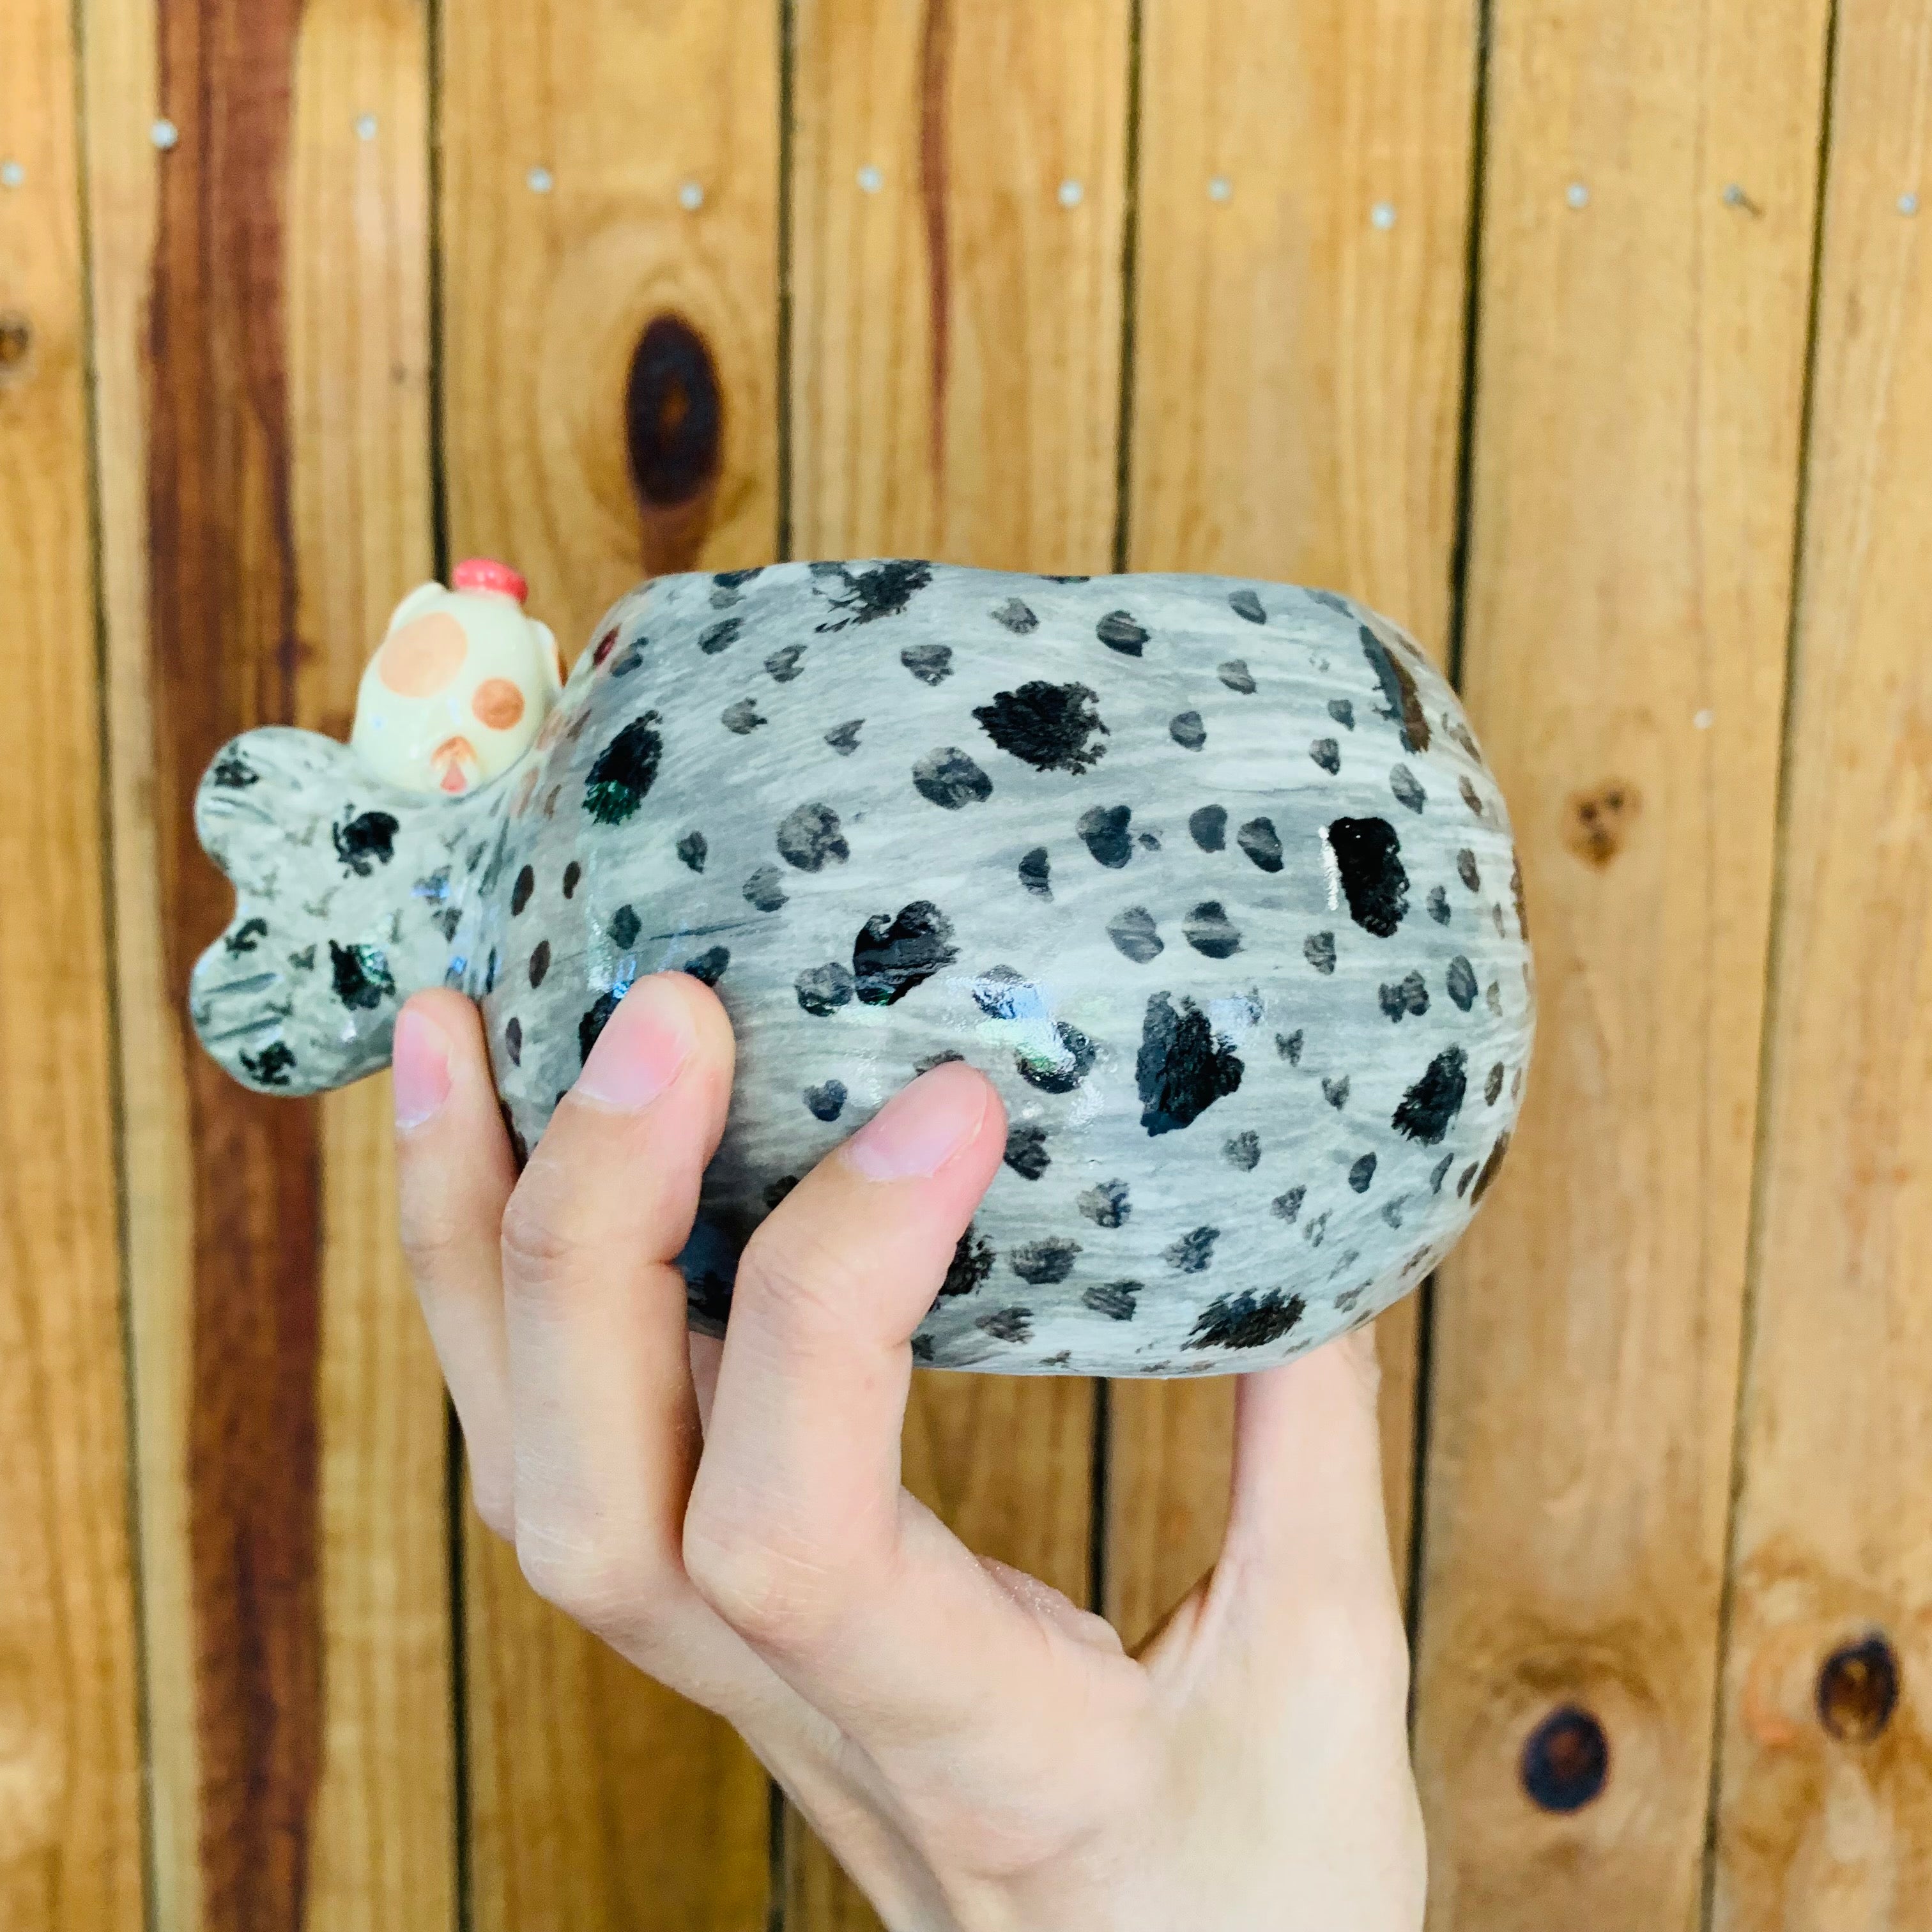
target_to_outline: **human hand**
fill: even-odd
[[[1220,1562],[1134,1658],[1109,1624],[1029,1575],[974,1556],[900,1484],[900,1437],[912,1370],[909,1342],[1004,1152],[1005,1115],[992,1084],[965,1064],[946,1063],[914,1082],[789,1193],[746,1246],[724,1342],[688,1334],[680,1253],[727,1114],[734,1046],[720,1003],[695,979],[669,973],[637,982],[618,1007],[519,1179],[500,1121],[476,1009],[452,992],[418,995],[398,1019],[395,1072],[404,1246],[465,1436],[478,1511],[514,1548],[532,1586],[645,1671],[731,1722],[897,1932],[1396,1932],[1421,1923],[1425,1856],[1404,1729],[1408,1662],[1382,1510],[1372,1345],[1366,1331],[1240,1382],[1232,1515]]]

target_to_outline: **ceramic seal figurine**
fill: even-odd
[[[280,728],[247,733],[214,760],[196,802],[201,839],[238,889],[236,917],[193,974],[192,1017],[207,1048],[249,1086],[292,1094],[334,1088],[386,1064],[396,1009],[413,990],[447,983],[480,1000],[507,1121],[520,1154],[536,1140],[624,991],[641,974],[681,968],[717,988],[740,1042],[733,1110],[683,1261],[694,1324],[719,1329],[742,1242],[802,1174],[920,1069],[964,1057],[997,1083],[1011,1122],[1005,1161],[914,1344],[927,1364],[1012,1372],[1163,1376],[1266,1366],[1363,1322],[1418,1283],[1457,1238],[1502,1162],[1523,1088],[1534,1000],[1520,886],[1506,811],[1452,692],[1396,626],[1336,594],[1196,576],[1042,578],[890,560],[660,578],[619,604],[560,690],[550,634],[524,617],[515,573],[479,562],[411,595],[366,676],[352,746]]]

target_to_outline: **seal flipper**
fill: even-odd
[[[494,785],[459,801],[401,790],[370,778],[347,746],[308,731],[270,726],[234,739],[213,761],[196,794],[195,822],[201,844],[238,890],[235,917],[195,965],[190,986],[190,1014],[204,1048],[241,1082],[258,1090],[303,1095],[340,1087],[388,1064],[394,1016],[404,998],[447,977],[460,913],[461,872],[454,856],[502,800]]]

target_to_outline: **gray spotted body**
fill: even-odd
[[[723,1320],[736,1252],[790,1184],[923,1066],[958,1056],[994,1078],[1011,1123],[1006,1159],[914,1344],[932,1364],[1019,1372],[1173,1375],[1264,1366],[1362,1322],[1417,1283],[1458,1235],[1496,1169],[1520,1102],[1533,1024],[1532,979],[1508,818],[1451,692],[1394,626],[1332,594],[1189,576],[1058,580],[895,561],[660,579],[614,610],[524,764],[475,798],[452,804],[386,793],[328,742],[286,731],[251,734],[223,754],[202,789],[202,836],[242,890],[236,922],[196,970],[194,1017],[212,1050],[250,1084],[296,1092],[334,1084],[383,1063],[396,1004],[416,986],[446,979],[480,999],[512,1130],[532,1144],[623,989],[643,974],[682,968],[713,983],[739,1030],[739,1087],[685,1265],[698,1325]]]

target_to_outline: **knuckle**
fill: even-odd
[[[567,1214],[561,1212],[554,1190],[540,1180],[533,1186],[530,1180],[538,1172],[533,1166],[512,1195],[501,1224],[501,1252],[507,1281],[539,1288],[555,1281],[567,1270],[580,1245]]]
[[[598,1634],[629,1629],[647,1618],[649,1592],[637,1566],[622,1553],[596,1543],[574,1543],[520,1522],[514,1528],[514,1542],[520,1572],[534,1593],[579,1624]]]
[[[453,1202],[422,1186],[405,1186],[401,1190],[398,1204],[398,1231],[404,1258],[413,1276],[419,1280],[434,1278],[447,1271],[448,1262],[463,1245],[466,1232],[464,1223]]]
[[[472,1468],[471,1486],[472,1506],[485,1528],[502,1541],[514,1545],[515,1540],[515,1517],[512,1499],[506,1486],[492,1482],[486,1484],[478,1480]]]
[[[733,1628],[756,1647],[794,1649],[812,1646],[838,1619],[842,1592],[824,1568],[789,1556],[770,1540],[740,1530],[717,1532],[694,1518],[687,1520],[683,1550],[684,1570],[700,1597]]]
[[[783,1242],[761,1238],[762,1230],[746,1246],[738,1269],[738,1292],[753,1295],[786,1328],[808,1332],[828,1328],[844,1330],[850,1327],[856,1298],[852,1290],[850,1264],[822,1239],[788,1233]]]

